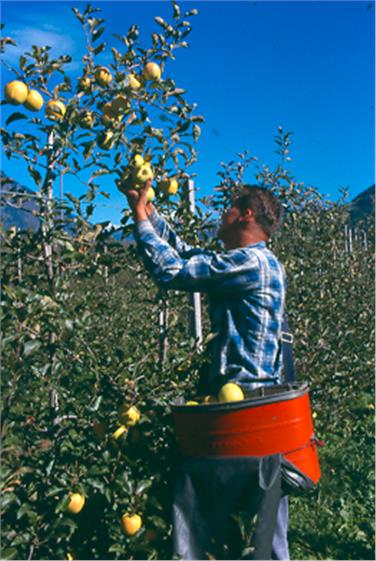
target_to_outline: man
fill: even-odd
[[[214,393],[225,383],[231,380],[247,389],[254,389],[265,384],[281,383],[282,356],[280,350],[280,340],[285,298],[285,272],[282,265],[267,247],[266,243],[279,227],[282,221],[283,209],[277,197],[268,190],[255,185],[246,185],[231,207],[223,214],[217,235],[224,245],[224,251],[216,252],[190,246],[181,240],[162,217],[157,212],[152,203],[147,203],[147,192],[152,182],[148,182],[141,191],[129,190],[125,192],[134,217],[136,239],[147,270],[159,286],[168,289],[205,292],[209,298],[209,312],[213,331],[216,335],[210,343],[210,367],[203,382],[207,393]],[[281,500],[273,543],[273,559],[288,559],[287,532],[288,517],[287,498]]]

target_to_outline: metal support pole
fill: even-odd
[[[160,308],[159,317],[159,363],[161,368],[165,363],[167,358],[168,348],[168,339],[167,335],[168,319],[169,310],[168,306],[168,302],[163,291],[161,291],[159,297],[159,304]]]
[[[63,201],[63,174],[61,170],[60,171],[60,203],[61,207],[60,212],[60,218],[62,222],[64,218],[64,212],[62,207]]]
[[[47,168],[47,172],[42,191],[42,195],[46,197],[44,205],[43,219],[42,226],[43,242],[44,256],[47,269],[48,280],[51,282],[53,278],[52,247],[48,240],[48,236],[53,226],[52,208],[53,192],[53,164],[51,154],[54,141],[54,134],[52,131],[48,137],[48,147]]]
[[[349,233],[349,253],[351,254],[353,250],[353,232],[351,228],[350,227],[348,231]]]
[[[22,283],[22,264],[21,249],[22,248],[18,247],[17,252],[17,270],[18,282]],[[18,230],[17,228],[16,231]]]
[[[108,284],[109,274],[108,267],[106,264],[103,269],[103,273],[105,286],[109,285]],[[107,255],[108,253],[108,247],[106,243],[104,246],[104,254]]]
[[[367,232],[365,229],[363,232],[364,236],[363,238],[364,248],[367,252],[368,249],[368,245]]]
[[[190,305],[189,314],[189,332],[190,336],[194,338],[197,352],[202,352],[202,325],[201,302],[201,298],[200,293],[196,292],[189,295],[189,301]],[[193,180],[189,180],[188,183],[189,209],[192,214],[195,214],[195,199],[194,184]]]

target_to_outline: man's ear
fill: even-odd
[[[253,209],[247,208],[243,211],[242,210],[238,218],[238,221],[242,223],[248,223],[253,221],[254,219],[254,214],[252,210]]]

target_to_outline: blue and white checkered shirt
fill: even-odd
[[[213,383],[221,376],[224,383],[229,380],[237,382],[246,389],[254,389],[266,383],[281,383],[282,357],[280,343],[285,297],[285,271],[283,266],[263,241],[235,249],[217,252],[191,246],[182,241],[165,220],[154,210],[148,220],[139,221],[135,227],[135,235],[145,266],[157,284],[162,288],[207,293],[212,330],[216,335],[209,343],[211,363],[208,381]]]

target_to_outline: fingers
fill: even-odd
[[[147,181],[146,181],[143,187],[139,190],[140,194],[140,198],[146,196],[150,187],[151,187],[153,181],[149,180]]]

